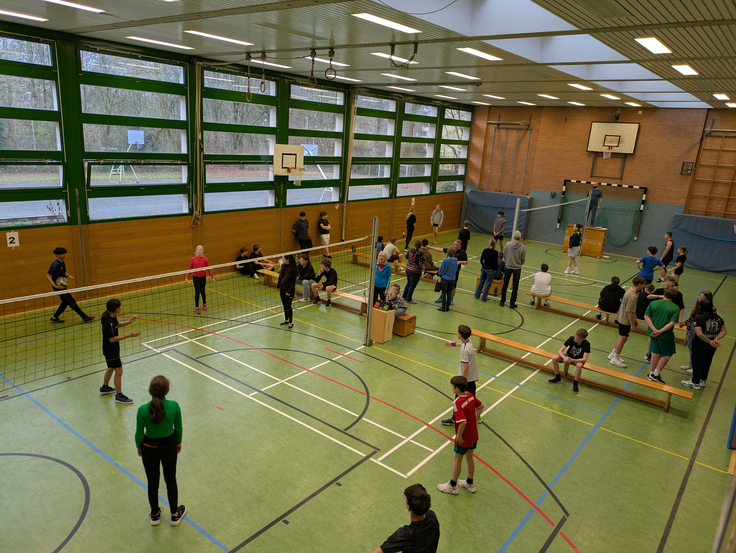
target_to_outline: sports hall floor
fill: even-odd
[[[726,374],[734,352],[736,278],[687,269],[680,282],[687,305],[704,289],[710,289],[731,333],[716,354],[708,385],[690,400],[674,397],[670,411],[582,384],[579,395],[571,394],[571,383],[547,384],[550,375],[479,353],[480,397],[486,406],[477,453],[476,494],[442,495],[434,486],[449,479],[452,465],[451,429],[440,425],[451,407],[449,380],[458,367],[458,350],[443,347],[460,323],[554,352],[578,327],[589,329],[593,363],[605,366],[618,330],[556,314],[535,311],[528,303],[529,276],[545,261],[551,268],[554,294],[595,304],[600,289],[615,275],[628,283],[636,271],[633,258],[580,259],[580,276],[563,276],[566,259],[559,246],[529,241],[518,310],[498,307],[497,298],[485,305],[473,299],[479,256],[489,237],[474,234],[452,312],[436,312],[434,286],[422,281],[416,292],[417,333],[369,348],[362,347],[364,318],[349,311],[299,303],[293,332],[283,330],[278,304],[273,316],[183,344],[154,357],[125,359],[124,391],[137,402],[132,407],[116,405],[110,396],[98,396],[102,368],[82,369],[22,386],[27,394],[11,389],[0,403],[0,503],[2,552],[63,552],[149,551],[357,552],[374,550],[398,527],[408,522],[402,495],[403,488],[418,481],[428,487],[441,527],[440,551],[517,552],[706,552],[711,548],[727,482],[730,453],[725,447],[736,391],[734,370]],[[144,473],[133,442],[136,407],[147,400],[147,384],[156,373],[169,376],[172,386],[169,397],[179,402],[183,411],[184,437],[178,468],[180,500],[188,508],[185,524],[149,526]],[[632,335],[623,353],[630,374],[645,375],[646,336]],[[680,386],[687,349],[680,345],[663,376],[666,383]],[[338,272],[348,261],[347,255],[336,258]],[[449,245],[455,234],[445,233],[442,244]],[[210,299],[210,313],[217,311],[218,299]],[[253,281],[255,295],[264,285]]]

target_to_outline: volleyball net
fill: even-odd
[[[191,275],[185,285],[188,263],[183,259],[181,271],[113,283],[77,288],[0,301],[0,392],[48,378],[86,369],[104,369],[106,365],[102,350],[101,315],[105,312],[108,300],[115,298],[122,302],[118,322],[125,322],[135,315],[138,320],[119,329],[119,335],[126,335],[132,330],[140,332],[140,336],[119,341],[123,363],[150,355],[184,344],[271,318],[283,318],[282,302],[276,286],[280,264],[286,256],[293,255],[299,265],[301,250],[274,254],[264,253],[264,258],[273,263],[273,269],[258,273],[258,279],[240,273],[233,262],[210,266],[215,282],[206,274],[206,311],[201,297],[199,314],[195,310],[195,292]],[[372,235],[330,245],[331,264],[338,276],[337,290],[352,297],[369,298],[369,267],[353,264],[353,252],[361,252],[371,258]],[[68,307],[61,318],[63,323],[51,321],[64,293],[71,294],[81,310],[96,319],[87,323]],[[314,270],[319,274],[324,247],[308,249]],[[297,283],[293,309],[312,304],[304,303],[303,286]],[[264,264],[264,260],[255,259],[237,263],[241,265]],[[348,304],[355,299],[339,298],[342,303]]]

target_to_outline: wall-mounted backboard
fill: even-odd
[[[606,146],[612,146],[611,153],[625,154],[629,155],[634,153],[639,130],[639,123],[622,123],[592,122],[589,137],[587,148],[587,152],[597,152],[610,151]]]
[[[274,144],[274,161],[273,174],[276,176],[285,176],[289,174],[286,168],[293,167],[304,167],[304,154],[305,148],[301,145],[290,145]]]

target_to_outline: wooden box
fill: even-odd
[[[586,226],[584,230],[583,240],[581,250],[582,255],[600,258],[604,252],[607,235],[607,229],[603,228]],[[568,252],[569,239],[574,231],[574,224],[568,224],[566,230],[562,252]]]
[[[405,337],[414,333],[416,328],[416,322],[417,318],[416,314],[407,312],[406,314],[395,318],[393,329],[393,334],[403,337]]]
[[[391,340],[394,326],[395,311],[391,310],[384,310],[373,308],[371,331],[371,339],[376,343],[384,343]]]

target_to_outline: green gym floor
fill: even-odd
[[[686,269],[679,286],[688,305],[706,288],[731,331],[715,357],[708,384],[690,400],[673,396],[671,411],[586,385],[574,396],[570,381],[549,385],[548,374],[479,353],[479,398],[486,404],[477,452],[475,494],[444,495],[435,486],[450,479],[452,464],[451,428],[439,424],[451,408],[450,377],[457,372],[459,350],[443,347],[461,324],[554,352],[577,328],[587,328],[593,350],[589,361],[604,366],[617,336],[617,329],[531,308],[525,295],[541,262],[551,266],[553,294],[595,305],[600,289],[615,275],[628,285],[636,270],[633,258],[580,259],[580,276],[562,275],[567,261],[559,246],[529,241],[517,310],[498,307],[498,297],[485,304],[473,299],[480,254],[489,237],[473,235],[469,248],[470,264],[463,271],[452,311],[438,313],[432,283],[420,282],[416,292],[417,333],[365,349],[362,344],[365,318],[346,310],[296,302],[294,331],[283,330],[279,307],[259,321],[181,343],[151,357],[152,351],[125,359],[124,392],[137,401],[125,407],[98,393],[102,367],[81,369],[5,390],[0,401],[0,552],[47,552],[149,551],[371,552],[398,527],[409,522],[401,492],[416,481],[428,488],[441,528],[440,551],[525,552],[656,552],[689,553],[710,551],[728,479],[730,452],[725,448],[736,392],[736,375],[726,373],[734,352],[736,278]],[[166,508],[160,527],[149,526],[144,472],[133,441],[136,407],[147,400],[148,381],[159,373],[171,379],[170,397],[181,404],[185,433],[178,468],[180,502],[188,506],[186,521],[172,529]],[[646,336],[634,334],[623,351],[628,373],[645,376]],[[662,378],[679,388],[688,350],[680,343]],[[455,236],[441,235],[446,246]],[[664,396],[642,387],[641,393]]]

